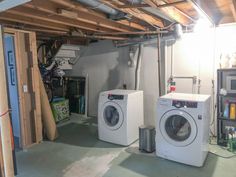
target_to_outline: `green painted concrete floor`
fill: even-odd
[[[97,138],[97,125],[90,119],[85,119],[82,121],[70,121],[59,128],[60,137],[54,142],[50,142],[46,141],[27,150],[23,151],[17,153],[18,173],[17,177],[236,177],[236,158],[225,159],[210,153],[207,158],[204,167],[200,168],[189,166],[159,158],[153,154],[140,153],[138,149],[138,142],[135,143],[129,147],[124,147],[115,145],[100,141]],[[211,152],[227,156],[231,155],[230,153],[217,146],[213,145],[210,147]]]

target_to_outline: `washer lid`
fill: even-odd
[[[175,146],[187,146],[191,144],[195,139],[197,135],[197,127],[195,121],[191,115],[186,112],[182,110],[180,110],[174,109],[167,112],[162,116],[159,123],[159,127],[162,135],[167,142]]]
[[[120,128],[123,123],[124,119],[123,113],[121,107],[116,103],[112,101],[109,101],[105,103],[102,108],[103,111],[100,113],[103,115],[99,115],[102,117],[102,121],[105,127],[111,130],[116,130]]]

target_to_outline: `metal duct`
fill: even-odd
[[[100,1],[94,0],[74,0],[80,3],[84,4],[91,7],[95,9],[97,9],[107,14],[112,15],[116,15],[120,12],[104,4],[99,2]]]
[[[2,12],[15,7],[26,3],[32,1],[30,0],[4,0],[0,1],[0,12]]]
[[[180,24],[175,24],[174,27],[174,33],[175,31],[174,35],[176,39],[180,39],[181,38],[183,34],[182,27]]]
[[[159,9],[151,7],[142,7],[144,8],[140,8],[152,14],[162,18],[168,21],[173,22],[175,21],[169,17],[159,10]],[[141,4],[143,0],[126,0],[132,4]]]

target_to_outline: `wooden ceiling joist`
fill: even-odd
[[[31,25],[25,24],[20,24],[16,22],[10,22],[5,20],[1,20],[0,18],[0,25],[1,23],[4,27],[15,28],[25,30],[39,32],[51,34],[64,35],[68,35],[69,33],[69,31],[64,31],[52,29],[49,29],[40,27],[36,27]]]
[[[80,21],[86,23],[95,25],[114,30],[126,32],[127,31],[133,31],[138,29],[140,30],[144,30],[144,28],[139,26],[129,26],[122,24],[116,22],[96,15],[91,13],[92,12],[87,12],[80,10],[74,8],[78,6],[72,4],[71,2],[63,1],[57,0],[59,1],[47,0],[42,0],[38,1],[34,1],[25,5],[25,7],[26,7],[39,10],[43,12],[49,13],[51,14],[69,18]],[[58,9],[67,10],[72,13],[76,14],[77,12],[77,17],[73,16],[69,17],[64,14],[60,13],[58,13]]]
[[[234,7],[234,11],[236,12],[236,0],[232,0],[232,3]]]
[[[39,34],[58,35],[67,36],[74,31],[81,31],[81,37],[92,38],[98,37],[102,39],[110,39],[109,33],[118,38],[114,38],[113,40],[123,40],[124,36],[127,37],[133,35],[155,34],[158,28],[162,28],[172,22],[177,22],[185,26],[192,26],[202,15],[208,18],[216,24],[231,23],[236,21],[236,0],[184,0],[143,0],[138,4],[128,0],[100,0],[98,1],[120,12],[124,15],[115,20],[110,16],[98,10],[82,4],[74,0],[32,0],[26,4],[21,5],[0,13],[0,21],[9,26],[14,25],[19,28],[24,29],[31,29]]]
[[[102,0],[100,1],[107,5],[113,8],[121,11],[128,14],[145,22],[151,25],[152,26],[162,27],[164,26],[162,20],[151,15],[147,14],[141,10],[137,9],[128,8],[124,9],[119,9],[119,7],[117,6],[124,5],[125,3],[117,1],[116,2],[115,4],[113,1],[106,0]]]
[[[52,15],[48,13],[43,12],[35,9],[32,9],[25,7],[20,6],[22,7],[18,7],[11,10],[7,10],[9,11],[7,12],[17,16],[30,17],[38,20],[42,20],[46,21],[50,23],[55,23],[65,25],[69,27],[67,28],[72,28],[72,27],[86,30],[95,31],[112,31],[108,29],[97,25],[88,24],[83,22],[60,16]]]
[[[236,0],[232,0],[231,10],[233,15],[234,20],[236,21]]]
[[[188,15],[178,9],[174,7],[170,7],[168,6],[164,8],[160,8],[161,11],[170,17],[175,20],[179,23],[185,26],[189,25],[190,24],[194,21],[194,19]],[[169,4],[164,1],[160,0],[156,1],[158,0],[144,0],[144,2],[154,8],[158,8],[158,6],[167,4]]]
[[[123,24],[127,26],[128,26],[138,29],[143,30],[141,31],[146,31],[147,29],[147,27],[141,25],[132,21],[126,20],[119,20],[118,23]]]
[[[96,17],[100,17],[106,19],[106,14],[105,14],[101,12],[99,12],[90,8],[87,8],[81,4],[76,2],[72,0],[47,0],[46,2],[50,3],[50,2],[54,4],[54,5],[58,5],[66,7],[71,10],[77,10],[79,12],[84,12],[88,14],[92,14],[96,16]],[[39,1],[37,0],[32,0],[32,3]]]
[[[45,21],[41,20],[39,20],[29,17],[17,16],[13,14],[6,12],[3,13],[5,14],[0,14],[0,19],[3,20],[11,22],[15,22],[23,24],[26,24],[34,26],[46,28],[54,30],[65,31],[69,32],[69,29],[64,25],[53,23],[54,22],[49,23]]]
[[[208,19],[212,24],[219,23],[217,22],[218,20],[217,18],[219,17],[215,17],[215,20],[211,12],[207,7],[207,5],[206,7],[204,3],[205,2],[201,3],[201,6],[193,0],[188,0],[188,1],[192,6],[199,14],[201,16]]]

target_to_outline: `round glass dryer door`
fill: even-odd
[[[111,130],[115,130],[119,129],[123,122],[124,118],[123,119],[123,114],[120,106],[117,104],[113,102],[106,102],[103,106],[103,113],[102,111],[103,122],[106,127]]]
[[[195,139],[197,135],[197,127],[195,122],[193,118],[187,113],[183,111],[177,110],[173,110],[166,112],[162,117],[159,124],[162,136],[164,137],[166,141],[175,146],[186,146],[192,143]]]

